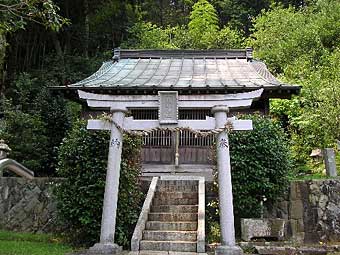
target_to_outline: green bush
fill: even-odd
[[[86,130],[86,124],[82,121],[77,122],[64,140],[59,150],[57,173],[62,177],[66,178],[56,190],[58,202],[58,209],[61,220],[68,228],[69,237],[76,244],[93,245],[99,238],[107,162],[109,134],[105,131],[93,132]],[[122,157],[119,191],[116,232],[115,241],[124,247],[128,246],[137,220],[139,215],[143,197],[138,184],[138,176],[140,172],[140,139],[130,136],[124,136],[124,143]]]
[[[291,169],[291,163],[289,149],[285,135],[280,126],[267,117],[263,117],[256,115],[244,117],[253,120],[254,131],[239,131],[231,132],[229,136],[230,142],[230,147],[232,174],[233,194],[234,211],[236,219],[241,218],[260,217],[261,209],[260,202],[264,195],[268,200],[266,203],[273,201],[283,193],[287,186],[289,173]],[[218,221],[218,201],[212,201],[209,205],[209,217],[208,221]],[[216,192],[218,184],[216,182],[215,187]]]
[[[66,100],[59,95],[52,95],[50,91],[44,86],[40,80],[26,73],[21,73],[11,88],[12,92],[7,95],[7,100],[3,98],[2,104],[4,119],[3,127],[0,131],[0,137],[6,141],[12,150],[10,157],[16,160],[35,172],[35,176],[52,176],[55,174],[56,156],[56,150],[65,135],[66,131],[70,126],[70,111],[68,106]]]
[[[48,152],[49,140],[45,133],[45,126],[39,115],[35,114],[24,113],[20,110],[10,110],[6,109],[4,113],[5,120],[4,127],[0,132],[0,137],[5,140],[12,150],[9,157],[16,160],[28,168],[35,172],[35,175],[44,175],[44,169],[42,167],[49,157]]]

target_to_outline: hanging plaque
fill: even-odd
[[[177,124],[178,122],[178,92],[176,91],[160,91],[159,93],[158,91],[159,97],[159,120],[160,124]]]

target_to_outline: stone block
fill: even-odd
[[[24,209],[26,212],[30,212],[40,203],[38,199],[34,196],[28,203]]]
[[[148,250],[144,251],[140,251],[136,254],[134,255],[167,255],[170,253],[167,251],[151,251]]]
[[[255,246],[255,248],[258,254],[269,255],[274,255],[272,254],[279,255],[295,255],[296,253],[296,248],[292,247],[273,246]]]
[[[320,209],[323,210],[325,210],[329,199],[327,195],[323,194],[322,194],[319,199],[319,200],[318,204]]]
[[[304,226],[304,222],[303,219],[300,219],[296,221],[297,223],[297,232],[305,232]]]
[[[301,200],[292,200],[290,206],[290,218],[293,219],[302,219],[303,217],[304,209],[303,204]]]
[[[217,246],[215,250],[215,255],[243,255],[243,252],[241,248],[237,246]]]
[[[299,220],[290,220],[290,226],[292,238],[298,243],[302,243],[304,240],[305,233],[304,232],[302,229],[301,222],[299,224]]]
[[[299,188],[300,182],[298,181],[292,181],[290,184],[290,200],[297,200],[301,199],[300,186]]]
[[[286,230],[286,221],[282,219],[241,219],[241,236],[244,241],[251,241],[252,239],[261,238],[274,238],[278,240],[283,240],[285,236]]]
[[[324,158],[326,171],[327,176],[334,177],[335,177],[337,176],[336,163],[335,157],[335,153],[333,148],[325,148],[323,154],[324,154]]]
[[[298,254],[307,255],[327,255],[328,253],[327,249],[324,247],[300,247],[296,250],[298,250]]]
[[[118,246],[119,245],[112,243],[114,244],[107,243],[105,244],[97,243],[86,252],[86,254],[91,255],[105,255],[120,254],[122,251],[122,247]]]

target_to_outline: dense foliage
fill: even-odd
[[[58,12],[61,9],[51,0],[29,0],[25,1],[13,0],[3,0],[0,5],[0,34],[5,32],[9,32],[14,31],[21,28],[24,28],[27,22],[32,22],[37,23],[53,30],[58,31],[62,26],[62,25],[67,23],[67,20],[59,15]]]
[[[339,138],[338,100],[338,92],[339,66],[337,62],[339,53],[339,1],[318,0],[298,1],[293,0],[267,1],[214,0],[142,1],[99,1],[83,0],[69,1],[59,0],[49,7],[54,8],[56,23],[50,23],[59,26],[64,25],[58,32],[52,31],[47,32],[45,28],[27,20],[22,28],[4,36],[0,32],[0,68],[6,67],[6,76],[2,80],[0,71],[0,93],[10,98],[21,71],[28,71],[32,77],[45,77],[46,85],[64,85],[80,79],[98,68],[98,57],[117,46],[136,48],[178,49],[187,48],[237,48],[253,45],[256,56],[266,62],[271,70],[287,82],[303,85],[302,96],[286,103],[276,101],[272,102],[272,112],[283,121],[292,138],[293,150],[297,165],[304,165],[312,148],[318,147],[333,146],[335,138]],[[5,17],[0,22],[4,27],[9,19]],[[3,10],[17,0],[9,0]],[[21,108],[12,100],[14,109]],[[68,19],[71,23],[67,25],[62,17]],[[44,86],[41,81],[38,89]],[[34,9],[39,12],[45,9]],[[251,36],[245,41],[245,36]],[[93,63],[90,69],[88,63]]]
[[[303,86],[301,95],[290,100],[271,100],[271,115],[280,120],[290,140],[290,149],[278,126],[265,119],[255,117],[255,132],[231,133],[231,138],[235,207],[240,216],[257,216],[259,212],[259,200],[263,194],[273,200],[282,188],[290,165],[287,154],[292,153],[296,168],[302,173],[310,170],[309,154],[313,148],[334,147],[336,139],[340,140],[340,4],[338,0],[274,0],[254,1],[232,0],[107,0],[47,0],[31,0],[25,1],[5,0],[0,6],[0,137],[5,139],[12,149],[12,157],[33,170],[40,176],[55,175],[57,148],[72,124],[72,120],[77,119],[80,108],[48,90],[48,86],[66,85],[82,79],[96,70],[102,60],[111,58],[111,49],[118,46],[125,48],[179,49],[239,48],[253,45],[256,57],[264,61],[275,75],[285,82]],[[70,178],[65,184],[72,193],[67,194],[66,188],[59,193],[60,199],[64,199],[63,215],[78,237],[83,235],[85,241],[92,242],[97,238],[106,163],[106,133],[87,133],[81,123],[77,123],[60,149],[59,162],[59,173]],[[134,189],[134,182],[137,172],[135,161],[129,163],[126,157],[122,164],[122,185],[133,185],[122,192],[121,206],[131,197],[139,201],[139,191]],[[132,222],[136,219],[136,207],[132,207],[131,211],[125,211],[120,207],[118,229],[117,238],[121,244],[127,245]],[[75,195],[80,190],[91,198],[91,202]],[[133,151],[130,145],[135,142],[127,138],[128,150]],[[85,144],[81,138],[94,144]],[[129,203],[126,210],[135,205]],[[132,167],[135,171],[127,172]]]
[[[256,56],[265,61],[271,69],[285,81],[302,85],[301,96],[290,101],[280,100],[274,100],[271,105],[272,113],[282,119],[286,119],[286,125],[291,134],[294,156],[297,162],[301,167],[305,164],[312,149],[330,147],[335,146],[336,139],[340,139],[340,110],[339,106],[340,96],[339,82],[340,78],[340,66],[339,62],[340,50],[340,1],[321,0],[305,9],[284,8],[280,6],[274,6],[272,10],[264,12],[254,21],[254,32],[250,41],[256,51]]]
[[[69,236],[74,243],[81,244],[92,244],[99,239],[106,170],[108,150],[109,133],[104,131],[98,132],[93,132],[87,131],[85,122],[79,121],[73,127],[64,140],[60,148],[58,158],[58,174],[62,177],[66,178],[57,188],[56,192],[58,201],[58,208],[62,221],[67,224]],[[128,247],[141,207],[142,197],[137,178],[140,172],[139,152],[140,148],[140,140],[136,137],[124,136],[119,191],[115,242],[119,244]]]
[[[230,147],[232,171],[233,191],[234,197],[235,213],[240,217],[259,217],[261,208],[259,202],[264,196],[270,201],[275,201],[276,198],[280,196],[287,186],[288,175],[291,168],[291,162],[289,149],[286,136],[280,126],[269,118],[253,115],[255,116],[246,116],[247,119],[252,119],[254,127],[253,131],[237,132],[230,133]]]
[[[192,8],[192,12],[190,13],[188,25],[160,27],[149,22],[138,22],[129,29],[129,34],[126,41],[122,45],[123,48],[160,49],[196,49],[219,48],[240,48],[244,46],[244,35],[240,30],[225,26],[221,29],[219,27],[219,20],[215,8],[206,0],[199,0]]]
[[[48,89],[41,83],[42,81],[32,77],[29,74],[23,73],[17,79],[13,88],[12,93],[8,95],[8,99],[3,98],[3,113],[6,120],[3,127],[0,131],[0,135],[8,144],[12,150],[11,157],[35,172],[35,176],[40,176],[53,175],[56,162],[56,150],[70,125],[71,115],[64,98],[59,95],[52,95]]]
[[[4,128],[0,129],[0,137],[5,140],[12,149],[11,157],[35,172],[36,176],[54,176],[56,167],[57,149],[65,135],[66,131],[70,128],[72,120],[79,118],[80,110],[80,106],[67,100],[57,92],[48,89],[49,86],[56,86],[62,82],[69,83],[74,82],[85,77],[95,71],[100,63],[100,57],[91,59],[91,61],[81,57],[69,56],[65,56],[63,61],[65,65],[60,65],[60,59],[56,58],[46,58],[44,62],[46,66],[46,73],[35,72],[30,74],[26,73],[20,73],[0,102],[0,112],[4,115],[5,119]]]
[[[284,192],[287,187],[289,173],[291,170],[291,161],[287,138],[283,131],[277,123],[266,117],[254,115],[252,116],[243,116],[248,119],[252,119],[254,128],[252,131],[236,132],[229,133],[232,174],[234,211],[236,219],[254,217],[261,217],[261,208],[260,202],[265,197],[268,203],[274,201]],[[214,232],[219,221],[218,214],[218,201],[212,201],[209,206],[210,216],[208,224],[209,228],[208,232]],[[218,183],[216,181],[215,186],[217,192]]]

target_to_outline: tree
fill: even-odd
[[[205,48],[211,44],[215,38],[216,34],[219,29],[218,23],[219,21],[215,8],[206,0],[200,0],[196,3],[195,3],[190,14],[190,21],[188,25],[189,29],[189,33],[192,39],[192,48]]]
[[[169,28],[171,27],[163,28],[159,27],[149,22],[148,23],[142,22],[138,22],[133,25],[129,30],[130,35],[131,35],[130,39],[125,42],[123,42],[121,46],[124,48],[128,48],[151,49],[165,49],[178,48],[172,41],[172,31],[179,28]]]
[[[254,21],[254,29],[250,43],[254,46],[256,56],[264,60],[272,70],[288,83],[296,83],[302,85],[301,96],[289,102],[278,100],[273,101],[271,108],[272,113],[278,117],[287,116],[289,123],[287,128],[290,132],[292,139],[292,150],[298,164],[302,165],[308,162],[309,155],[312,149],[335,146],[335,142],[339,137],[339,122],[340,110],[338,103],[340,99],[337,85],[339,81],[340,66],[338,61],[340,42],[340,3],[336,1],[320,0],[304,9],[286,8],[279,6],[273,6],[273,10],[265,11]]]
[[[18,29],[23,29],[28,22],[34,22],[44,26],[47,28],[57,31],[68,21],[61,17],[58,13],[59,7],[50,0],[28,0],[24,1],[14,0],[4,0],[4,2],[0,4],[0,13],[2,14],[0,20],[0,31],[5,32],[9,32],[14,31]]]
[[[243,46],[244,38],[243,34],[239,30],[226,26],[220,31],[218,25],[218,18],[214,7],[205,0],[200,0],[194,5],[190,15],[190,21],[188,26],[183,25],[160,27],[149,22],[140,22],[136,23],[128,30],[129,34],[128,39],[120,46],[131,48],[166,49],[195,49],[219,48],[223,49],[232,48],[239,48]]]
[[[18,78],[13,86],[12,94],[7,97],[11,100],[5,100],[4,111],[5,120],[3,129],[0,130],[0,137],[6,140],[12,149],[12,153],[11,157],[18,161],[30,169],[35,172],[36,176],[52,176],[55,174],[56,160],[56,151],[65,135],[70,125],[71,115],[64,98],[58,95],[52,95],[50,91],[45,87],[41,85],[42,81],[35,78],[28,74],[22,73]]]
[[[211,0],[219,15],[220,19],[220,25],[228,25],[234,28],[242,31],[245,35],[249,36],[251,32],[253,25],[252,20],[256,18],[263,11],[270,9],[270,4],[280,4],[285,7],[291,6],[295,8],[304,8],[314,2],[314,0],[264,0],[260,1],[244,0]]]
[[[196,0],[144,0],[141,4],[141,9],[142,19],[162,27],[170,26],[185,25],[188,21],[188,17],[192,7]]]
[[[0,5],[0,14],[1,12],[0,21],[0,96],[4,93],[3,73],[4,65],[4,61],[6,54],[6,48],[7,44],[6,39],[6,35],[19,29],[24,29],[28,22],[33,22],[42,25],[47,28],[53,31],[57,31],[65,24],[69,22],[58,14],[59,8],[58,6],[54,4],[52,0],[28,0],[24,1],[16,0],[4,0]]]

